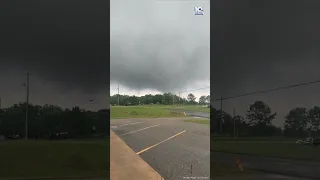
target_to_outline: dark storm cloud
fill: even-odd
[[[61,90],[75,90],[89,92],[95,92],[100,90],[109,86],[109,18],[109,1],[82,1],[54,1],[48,0],[46,1],[1,1],[0,6],[0,70],[3,72],[10,70],[25,72],[30,71],[35,76],[39,77],[44,80],[56,83]]]
[[[213,20],[211,26],[211,82],[212,98],[217,98],[221,95],[226,96],[267,89],[320,79],[320,73],[319,69],[320,65],[320,25],[319,21],[320,15],[320,2],[312,0],[304,1],[212,1],[213,5],[211,11]],[[320,103],[319,85],[310,86],[263,95],[250,96],[226,101],[226,108],[234,106],[242,107],[244,109],[255,100],[259,99],[267,101],[279,114],[281,120],[285,114],[292,107],[301,105],[308,106],[316,105],[316,101],[311,101],[311,99],[317,99]]]
[[[187,87],[198,88],[195,84],[202,81],[209,81],[209,66],[210,62],[209,37],[209,4],[203,4],[205,11],[205,16],[195,16],[193,11],[194,3],[172,3],[167,1],[151,0],[128,1],[120,0],[111,2],[111,42],[111,82],[118,83],[132,89],[148,89],[160,91],[176,91]],[[129,3],[123,7],[123,2]],[[136,10],[143,9],[143,11]]]
[[[118,51],[111,49],[112,55],[118,61],[111,61],[111,76],[115,80],[124,85],[136,89],[142,89],[169,90],[181,90],[181,87],[185,87],[196,81],[203,80],[207,80],[209,76],[208,64],[209,47],[202,47],[200,46],[188,53],[183,48],[183,44],[177,44],[177,41],[171,39],[166,42],[160,38],[156,39],[152,36],[146,36],[140,39],[143,43],[136,42],[136,46],[141,48],[137,48],[135,52],[130,53],[119,50]],[[154,41],[160,44],[159,47],[150,47],[152,43],[147,43]],[[170,49],[170,42],[174,43],[176,45]],[[164,34],[162,38],[166,38],[169,36]],[[159,55],[161,52],[160,48],[165,55]],[[167,44],[167,48],[163,47]],[[180,35],[177,34],[176,37]]]

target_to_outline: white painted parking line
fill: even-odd
[[[160,125],[154,125],[152,126],[151,126],[140,129],[126,133],[120,135],[118,136],[122,136],[134,133],[147,129],[158,126]]]
[[[117,125],[111,126],[112,127],[119,127],[131,125],[135,124],[144,123],[142,122],[131,122],[133,123],[129,123]]]
[[[148,147],[138,152],[135,153],[138,155],[144,152],[149,150],[150,149],[159,145],[173,138],[182,134],[186,132],[186,130],[183,131],[172,136],[154,145]]]

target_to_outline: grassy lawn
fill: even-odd
[[[30,141],[18,140],[16,141],[9,141],[0,143],[0,178],[17,177],[48,177],[83,176],[107,177],[109,171],[108,167],[109,163],[109,144],[108,140],[84,141]]]
[[[157,105],[153,106],[121,106],[117,107],[117,106],[112,107],[110,111],[111,113],[111,119],[130,118],[147,118],[166,117],[180,117],[185,116],[181,113],[175,112],[171,112],[171,111],[161,106],[155,106]]]
[[[232,136],[228,137],[222,136],[216,136],[212,135],[211,138],[212,141],[249,141],[265,141],[280,142],[294,142],[298,139],[295,138],[283,137],[239,137],[233,138]]]
[[[172,106],[169,108],[176,109],[189,111],[202,112],[206,112],[210,113],[210,108],[204,107],[197,105],[192,105],[186,106],[176,105],[178,106],[173,106],[172,108]]]
[[[251,174],[257,174],[259,173],[255,171],[247,170],[242,171],[235,165],[233,166],[227,165],[220,163],[216,163],[212,162],[210,166],[210,173],[211,177],[229,176],[235,177],[236,176],[246,175]]]
[[[237,153],[256,155],[271,157],[275,157],[293,159],[309,160],[313,160],[320,161],[320,146],[316,147],[295,144],[295,141],[253,141],[255,140],[250,141],[246,140],[247,141],[222,141],[211,139],[212,146],[214,151],[224,152]]]
[[[207,119],[194,118],[190,119],[184,120],[184,122],[189,122],[193,123],[206,124],[210,125],[210,121],[211,120]]]
[[[228,175],[236,173],[236,174],[240,174],[243,172],[241,171],[235,166],[229,166],[224,164],[218,163],[211,163],[210,167],[211,171],[210,169],[211,176],[221,176]]]
[[[191,111],[202,112],[206,112],[210,113],[210,108],[204,107],[203,107],[200,105],[185,105],[183,106],[179,104],[178,104],[174,106],[172,105],[147,105],[144,107],[150,107],[165,108],[163,109],[168,108],[182,110]]]

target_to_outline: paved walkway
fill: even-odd
[[[120,138],[110,129],[110,176],[111,180],[124,180],[128,179],[133,180],[162,180],[162,177],[150,166],[127,145],[126,145],[124,141]]]

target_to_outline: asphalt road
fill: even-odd
[[[238,157],[242,164],[245,169],[249,169],[261,171],[269,173],[273,173],[299,177],[314,179],[320,179],[320,162],[305,161],[297,160],[286,159],[276,158],[272,158],[259,156],[245,155],[227,153],[217,152],[211,152],[211,156],[213,160],[219,163],[226,163],[231,165],[235,165],[237,157]]]
[[[168,180],[172,179],[177,180],[187,179],[183,177],[200,177],[209,179],[210,171],[210,127],[205,124],[200,124],[184,122],[184,119],[190,119],[190,117],[186,118],[167,118],[145,119],[135,119],[111,120],[111,129],[120,137],[136,152],[143,150],[151,146],[156,145],[148,150],[139,154],[140,156],[164,178]],[[156,144],[162,141],[166,141],[157,146]],[[179,133],[182,133],[174,137],[171,137]]]
[[[170,111],[177,112],[185,112],[189,115],[187,116],[201,117],[206,118],[210,118],[210,113],[208,112],[203,112],[189,111],[177,109],[173,109],[169,108]]]

